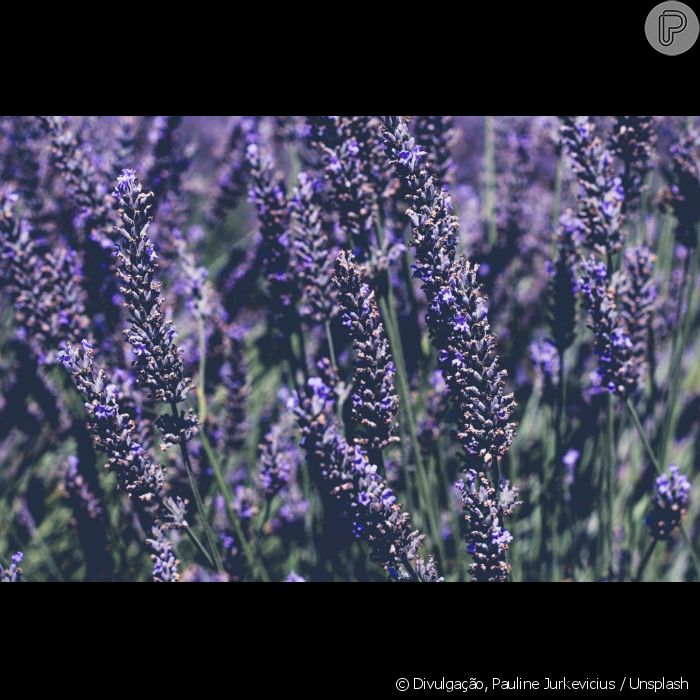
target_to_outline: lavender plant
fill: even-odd
[[[116,474],[118,488],[126,492],[144,512],[151,525],[152,539],[146,541],[157,558],[163,550],[162,536],[157,533],[163,530],[186,527],[184,502],[179,498],[168,495],[163,468],[151,456],[137,440],[135,423],[119,406],[120,395],[117,386],[109,382],[105,369],[95,369],[93,348],[86,340],[78,346],[67,345],[67,349],[59,354],[59,359],[70,373],[76,387],[84,398],[89,430],[92,434],[96,447],[107,456],[106,468]],[[158,564],[155,559],[153,576],[156,581],[159,577]]]
[[[391,577],[401,580],[436,581],[439,577],[432,557],[426,560],[418,555],[424,536],[412,528],[409,514],[403,511],[393,492],[378,473],[376,465],[370,463],[365,452],[359,445],[351,446],[339,435],[332,416],[333,403],[336,399],[334,391],[319,378],[313,378],[295,403],[295,410],[302,432],[302,443],[311,469],[322,488],[339,501],[340,512],[350,519],[353,535],[370,543],[372,560],[382,564]]]
[[[490,332],[487,304],[476,278],[478,267],[456,257],[457,220],[451,213],[451,199],[446,191],[437,188],[431,174],[421,163],[423,152],[410,135],[402,119],[394,117],[383,117],[384,135],[388,154],[408,190],[407,199],[410,205],[407,214],[413,225],[413,245],[417,256],[413,274],[421,280],[428,302],[427,322],[432,342],[438,351],[438,362],[455,404],[458,424],[457,435],[465,452],[465,470],[474,469],[484,472],[498,465],[498,460],[506,453],[515,435],[515,423],[509,420],[515,405],[514,396],[504,392],[506,372],[500,369],[494,337]]]
[[[692,495],[700,444],[697,356],[700,195],[697,117],[596,117],[303,116],[177,117],[0,117],[0,552],[25,552],[33,580],[274,581],[347,581],[695,580],[700,576],[698,504]],[[0,579],[19,579],[19,559],[4,561]]]

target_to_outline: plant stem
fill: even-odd
[[[607,513],[607,548],[609,556],[610,571],[612,571],[613,565],[614,518],[614,491],[616,460],[616,452],[614,422],[614,396],[608,396],[607,415],[607,428],[608,458],[606,479]]]
[[[420,579],[416,573],[407,557],[402,557],[402,562],[408,574],[410,575],[411,579],[417,582],[420,582]]]
[[[337,364],[335,351],[333,339],[329,320],[324,320],[324,327],[329,350],[330,357],[333,368],[337,370]]]
[[[233,527],[240,542],[243,553],[251,573],[257,571],[264,582],[269,580],[263,561],[257,560],[245,535],[239,520],[232,508],[232,504],[233,496],[225,479],[219,462],[203,429],[200,432],[200,440],[207,456],[207,458],[212,467],[219,490],[224,499],[224,504],[229,520]]]
[[[194,497],[197,510],[215,566],[219,572],[224,572],[223,564],[221,559],[213,532],[206,516],[206,513],[201,496],[192,468],[186,438],[184,431],[180,431],[180,440],[179,444],[182,458],[185,465],[186,470],[190,487]],[[170,405],[173,416],[176,420],[180,420],[180,413],[174,400]]]
[[[200,314],[198,320],[198,345],[199,357],[198,380],[197,392],[198,404],[198,417],[200,425],[204,426],[207,415],[207,407],[205,391],[206,352],[206,332],[204,319]]]
[[[642,580],[643,573],[647,565],[650,560],[656,546],[658,540],[652,539],[643,557],[636,575],[633,582],[638,582]]]
[[[428,480],[417,435],[416,424],[410,398],[410,389],[398,330],[395,325],[386,295],[379,295],[378,301],[384,322],[392,354],[397,371],[399,398],[405,414],[415,462],[419,493],[422,505],[427,511],[431,534],[431,539],[440,552],[441,560],[444,561],[444,547],[442,541],[431,494]]]
[[[188,536],[194,545],[198,550],[206,559],[210,566],[216,569],[216,565],[213,560],[211,556],[194,532],[190,526],[185,527],[185,532]]]
[[[561,522],[561,514],[564,507],[564,489],[562,468],[564,447],[564,438],[563,429],[566,410],[566,377],[565,364],[566,348],[560,352],[558,396],[555,429],[555,484],[556,492],[554,496],[555,500],[554,519],[555,537],[558,541],[559,530]],[[559,574],[558,548],[554,548],[554,559],[555,573]]]
[[[555,230],[559,222],[561,204],[562,180],[563,148],[556,161],[554,185],[554,190],[552,212],[552,228]]]
[[[671,359],[669,389],[660,450],[660,462],[665,464],[671,438],[681,380],[683,355],[691,322],[693,300],[697,279],[700,256],[700,246],[696,246],[693,250],[689,251],[684,270],[682,289],[687,285],[687,297],[685,307],[685,315],[681,321],[680,314],[683,290],[679,296],[679,310],[677,315],[678,331],[674,336],[674,342]]]
[[[540,533],[539,556],[542,580],[550,580],[552,572],[552,563],[554,548],[553,540],[556,523],[554,528],[550,527],[550,505],[553,501],[551,491],[553,483],[553,473],[555,468],[556,452],[556,439],[553,447],[551,437],[556,431],[547,431],[546,436],[546,443],[544,447],[543,472],[540,488],[539,498],[540,520]],[[555,411],[552,406],[547,406],[550,419],[556,425]]]
[[[487,240],[492,247],[496,245],[497,230],[495,216],[495,142],[494,116],[484,116],[484,145],[485,175],[485,192],[483,218],[487,227]]]

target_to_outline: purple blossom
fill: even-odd
[[[310,471],[321,489],[335,500],[340,516],[347,519],[353,535],[370,543],[372,560],[382,564],[387,571],[394,570],[398,579],[438,580],[439,576],[432,558],[425,560],[418,553],[425,537],[412,527],[409,516],[395,500],[392,492],[378,472],[376,465],[370,463],[366,453],[360,445],[350,446],[339,433],[333,416],[334,398],[320,400],[312,388],[308,386],[300,396],[295,413],[302,432],[302,445],[306,453]]]
[[[508,580],[511,568],[506,559],[506,554],[513,536],[502,526],[504,517],[511,515],[519,504],[517,487],[511,487],[507,481],[502,481],[498,493],[483,473],[479,474],[471,468],[462,479],[454,485],[462,500],[468,531],[466,537],[466,550],[474,560],[469,569],[472,579],[476,581],[494,581],[503,582]]]
[[[122,245],[117,252],[118,263],[117,274],[123,286],[119,289],[125,299],[124,305],[129,315],[129,327],[124,334],[136,353],[133,365],[136,370],[138,383],[143,388],[148,390],[151,398],[171,405],[184,401],[191,388],[191,381],[185,377],[181,351],[173,341],[176,332],[170,320],[166,320],[163,311],[163,300],[160,294],[160,284],[155,278],[158,263],[147,251],[153,247],[148,234],[149,225],[152,219],[150,212],[154,196],[152,192],[144,192],[141,184],[133,170],[124,170],[119,177],[113,194],[121,207],[122,227],[117,229],[122,239]]]
[[[287,582],[306,582],[306,580],[295,572],[291,571],[287,576],[285,580]]]
[[[364,282],[365,276],[364,270],[356,265],[352,255],[341,251],[336,261],[334,283],[338,290],[338,303],[343,313],[344,324],[348,330],[353,342],[354,358],[354,383],[352,396],[353,420],[358,432],[355,438],[356,444],[365,445],[375,455],[398,438],[393,435],[398,407],[398,397],[395,393],[394,380],[395,369],[389,350],[389,344],[380,318],[374,291]]]
[[[611,393],[627,396],[637,388],[640,370],[639,363],[635,361],[630,331],[617,306],[614,286],[610,282],[605,264],[592,256],[580,262],[577,285],[590,316],[590,325],[595,337],[595,351],[598,358],[598,374],[602,385]]]
[[[603,251],[616,252],[622,248],[623,204],[625,196],[621,178],[614,174],[612,155],[595,135],[595,126],[588,117],[578,116],[576,117],[562,117],[561,137],[579,184],[578,215],[584,226],[586,241],[589,246]]]
[[[19,566],[24,557],[23,552],[16,552],[11,558],[11,564],[5,569],[0,563],[0,582],[18,582],[21,580],[22,570]]]
[[[680,471],[679,467],[671,464],[667,473],[663,474],[656,479],[652,501],[651,509],[645,520],[654,538],[660,540],[668,539],[676,528],[680,526],[681,520],[687,511],[690,501],[691,485],[689,481]]]

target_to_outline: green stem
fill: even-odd
[[[420,579],[416,573],[407,557],[402,557],[402,562],[407,572],[413,581],[420,582]]]
[[[485,165],[485,191],[483,219],[486,223],[487,229],[487,239],[492,247],[496,245],[497,231],[495,216],[495,139],[494,116],[484,116],[485,139],[484,143],[485,149],[484,155]]]
[[[219,572],[224,572],[223,564],[220,555],[213,532],[207,518],[205,509],[191,464],[186,437],[183,430],[180,433],[180,448],[181,454],[186,470],[190,487],[194,497],[197,510],[215,566]],[[173,416],[177,421],[180,417],[179,412],[175,401],[172,401],[170,405]]]
[[[552,569],[556,581],[559,577],[560,569],[559,562],[560,528],[564,494],[562,470],[563,444],[563,429],[566,397],[565,368],[565,362],[566,348],[560,352],[556,405],[553,413],[554,433],[555,442],[552,475],[552,480],[548,488],[548,493],[554,505],[553,510],[552,545],[551,549]]]
[[[550,514],[551,492],[556,448],[552,449],[551,434],[548,430],[546,437],[545,453],[543,463],[543,473],[540,485],[539,501],[540,517],[540,537],[539,556],[542,580],[550,580],[552,568],[553,542],[553,530],[550,526]],[[550,417],[554,418],[554,410],[549,408]]]
[[[206,352],[206,332],[204,318],[200,315],[198,319],[198,344],[199,358],[198,381],[197,392],[199,421],[200,425],[204,426],[207,415],[207,407],[205,391]]]
[[[265,505],[259,525],[256,531],[256,539],[259,541],[263,533],[264,527],[266,523],[269,518],[271,510],[271,498],[266,498]],[[260,549],[258,545],[258,550]]]
[[[552,211],[552,228],[555,230],[559,222],[561,204],[562,180],[563,148],[557,159],[556,164],[554,186],[553,204]]]
[[[299,347],[300,357],[299,361],[304,382],[308,381],[308,374],[307,357],[305,341],[300,319],[298,319],[297,328],[297,332]]]
[[[683,355],[691,323],[693,298],[697,280],[700,255],[700,246],[689,252],[684,269],[682,288],[687,284],[687,295],[685,307],[685,315],[681,321],[680,315],[683,292],[679,295],[679,310],[677,316],[678,327],[674,339],[671,359],[669,389],[662,435],[660,458],[661,463],[665,464],[671,440],[682,373],[682,367]]]
[[[642,580],[642,577],[645,569],[650,560],[656,546],[658,540],[652,539],[643,557],[641,562],[637,573],[634,579],[634,582],[638,582]]]
[[[438,547],[441,557],[441,561],[444,561],[443,545],[430,491],[429,483],[422,456],[420,445],[418,441],[416,424],[410,397],[410,391],[406,368],[397,327],[396,328],[386,296],[381,295],[378,299],[397,372],[399,398],[405,415],[414,456],[420,500],[428,515],[428,520],[434,545]]]
[[[334,369],[337,369],[337,364],[335,351],[330,324],[330,320],[324,320],[324,326],[325,332],[328,345],[331,362]]]
[[[190,526],[185,527],[185,532],[199,552],[203,555],[211,567],[216,568],[216,565],[213,560],[211,556],[194,532]]]
[[[264,582],[269,580],[266,570],[262,561],[256,559],[249,542],[243,531],[241,524],[232,507],[233,496],[223,474],[220,463],[212,448],[208,438],[202,428],[199,435],[201,442],[214,473],[218,488],[224,499],[224,503],[227,515],[236,533],[249,569],[252,573],[257,571]]]
[[[607,541],[607,550],[609,557],[609,568],[612,573],[613,567],[614,516],[614,489],[616,461],[616,452],[614,422],[614,397],[609,394],[607,409],[607,431],[608,453],[606,480],[606,495],[607,499],[606,503],[607,517],[606,525]]]

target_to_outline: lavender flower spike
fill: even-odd
[[[363,271],[355,263],[352,255],[342,251],[337,256],[334,281],[339,293],[338,300],[342,314],[342,322],[352,337],[355,355],[354,378],[354,388],[352,396],[352,418],[362,433],[354,439],[358,444],[367,446],[375,455],[388,445],[399,439],[391,434],[395,428],[398,398],[394,391],[394,378],[395,368],[389,350],[389,346],[380,317],[374,293],[365,280]]]
[[[283,181],[278,174],[273,171],[272,162],[261,153],[261,148],[256,144],[252,143],[247,146],[247,158],[250,170],[251,180],[248,200],[256,206],[262,238],[263,258],[263,269],[267,283],[267,291],[272,310],[278,322],[282,323],[288,315],[287,311],[293,306],[298,294],[291,263],[290,213]]]
[[[24,557],[23,552],[16,552],[11,558],[11,562],[8,568],[6,570],[0,563],[0,582],[18,582],[21,580],[22,570],[19,566]]]
[[[507,451],[514,437],[516,425],[510,419],[515,406],[514,395],[505,393],[506,372],[500,369],[494,336],[490,331],[487,302],[477,281],[477,267],[464,259],[455,260],[458,221],[452,213],[451,197],[447,191],[437,187],[429,171],[422,163],[425,154],[410,135],[404,121],[398,117],[382,117],[388,155],[408,191],[407,199],[411,205],[406,212],[413,225],[413,244],[416,254],[414,276],[420,278],[429,306],[426,318],[432,342],[438,351],[438,362],[458,411],[459,437],[468,456],[467,467],[488,468]]]
[[[511,487],[507,480],[502,480],[498,493],[483,473],[479,474],[474,470],[468,470],[464,480],[459,480],[455,486],[462,498],[468,530],[466,537],[467,551],[474,559],[469,570],[473,580],[478,581],[504,582],[508,580],[511,568],[506,559],[506,554],[513,536],[503,526],[503,517],[512,514],[516,506],[520,504],[517,487]]]
[[[184,517],[185,505],[179,498],[173,498],[167,495],[164,472],[160,464],[154,461],[139,441],[134,421],[119,406],[120,395],[117,386],[108,382],[105,370],[95,370],[92,347],[84,340],[81,349],[68,345],[67,350],[59,353],[59,359],[70,373],[76,388],[83,396],[88,417],[88,428],[92,434],[96,447],[107,455],[106,468],[116,474],[118,488],[127,492],[136,502],[137,507],[152,524],[153,531],[187,527]],[[154,579],[160,580],[165,544],[162,536],[158,535],[146,542],[155,558]]]
[[[624,193],[623,211],[627,211],[631,205],[637,202],[644,189],[644,181],[652,166],[653,148],[655,137],[655,119],[651,116],[617,116],[610,140],[610,150],[621,161],[623,168],[621,182]]]
[[[413,125],[416,140],[420,146],[427,154],[431,168],[438,182],[443,186],[452,184],[454,167],[451,155],[451,147],[454,134],[454,118],[450,116],[416,116]]]
[[[271,428],[264,438],[260,448],[260,483],[267,499],[271,499],[282,491],[289,483],[291,478],[297,467],[297,460],[296,444],[292,437],[291,426],[289,422],[290,414],[286,413]]]
[[[668,539],[674,530],[680,525],[681,519],[688,509],[690,498],[691,484],[676,465],[670,465],[668,473],[661,475],[656,479],[651,511],[646,517],[645,520],[650,529],[653,538],[659,540]]]
[[[136,370],[139,386],[150,391],[149,398],[168,403],[178,403],[184,400],[191,388],[191,381],[183,375],[183,356],[174,341],[176,332],[171,321],[165,319],[163,312],[163,300],[160,294],[160,283],[155,280],[155,272],[158,266],[156,253],[148,234],[153,198],[153,192],[144,192],[141,184],[133,170],[124,170],[118,178],[113,195],[121,207],[122,227],[117,229],[122,239],[122,245],[117,248],[116,255],[119,263],[117,274],[123,285],[120,290],[125,297],[125,307],[128,311],[130,327],[123,332],[133,349],[135,358],[133,364]]]
[[[580,187],[579,202],[579,216],[584,223],[586,239],[589,246],[609,252],[618,252],[622,246],[622,208],[625,194],[621,179],[614,174],[612,154],[594,134],[595,126],[589,118],[584,116],[562,117],[561,138],[570,157]]]
[[[396,496],[378,472],[376,465],[370,463],[364,450],[358,445],[350,446],[339,433],[333,410],[336,398],[333,389],[317,377],[310,380],[293,407],[302,431],[302,442],[312,475],[323,490],[337,501],[341,516],[349,520],[355,537],[370,542],[372,560],[382,564],[391,577],[398,580],[441,581],[432,557],[426,560],[418,554],[425,536],[412,527],[410,517],[397,502]]]
[[[18,199],[13,192],[0,190],[0,279],[12,299],[17,323],[38,358],[45,363],[53,362],[62,341],[68,339],[76,343],[85,335],[89,322],[85,308],[85,294],[81,286],[81,268],[79,255],[74,251],[59,246],[53,250],[43,249],[28,223],[17,215]]]
[[[153,581],[171,583],[177,582],[179,579],[178,567],[180,562],[175,555],[172,543],[165,536],[160,527],[154,526],[152,530],[152,538],[146,540],[152,552],[151,557],[153,564]]]
[[[320,201],[321,182],[302,172],[297,176],[299,184],[294,192],[289,204],[293,217],[293,256],[294,265],[303,287],[301,312],[303,316],[320,323],[335,316],[336,310],[335,302],[336,290],[331,283],[334,251],[323,222]]]
[[[164,519],[174,509],[167,506],[181,506],[175,502],[170,504],[165,494],[164,475],[161,465],[153,461],[150,455],[139,442],[134,421],[121,409],[119,389],[115,384],[110,383],[104,370],[95,368],[92,348],[86,340],[78,347],[67,344],[67,350],[59,352],[59,360],[70,373],[76,388],[83,397],[88,418],[88,428],[93,436],[96,447],[108,456],[106,468],[116,474],[118,487],[145,504],[154,506]]]
[[[515,435],[516,424],[510,421],[515,405],[514,395],[505,392],[506,371],[500,369],[495,339],[490,330],[487,302],[476,279],[478,267],[463,259],[456,259],[456,244],[459,224],[452,212],[451,198],[448,191],[437,186],[424,160],[425,153],[410,136],[405,121],[399,117],[381,117],[384,127],[383,134],[387,153],[407,191],[406,198],[410,206],[406,212],[413,226],[412,244],[415,250],[414,276],[421,280],[429,306],[426,319],[431,339],[438,352],[438,362],[457,413],[458,435],[466,454],[465,470],[479,474],[485,488],[492,488],[485,474],[508,450]],[[479,549],[472,549],[472,536],[467,534],[467,547],[479,571],[482,564]],[[470,502],[465,500],[466,520],[476,528],[476,514],[470,514]],[[500,538],[496,560],[504,553],[507,542]],[[511,514],[514,502],[502,513]],[[508,531],[499,532],[499,537],[504,538]],[[486,568],[489,572],[494,568],[490,563]],[[480,527],[486,527],[485,519]]]
[[[632,355],[637,366],[640,377],[644,375],[647,355],[650,325],[657,295],[657,289],[653,279],[655,256],[645,245],[625,250],[623,273],[617,277],[617,295],[621,318],[625,324],[632,344]]]
[[[613,286],[609,281],[605,264],[591,256],[581,261],[579,269],[578,289],[581,293],[591,318],[590,325],[595,337],[595,352],[598,357],[598,374],[602,384],[609,392],[625,397],[637,388],[639,377],[639,368],[634,359],[634,346],[617,308]]]
[[[693,127],[689,127],[686,134],[676,143],[671,148],[671,164],[666,170],[665,174],[670,186],[663,194],[662,204],[663,208],[672,211],[678,221],[675,234],[679,242],[688,248],[695,248],[698,244],[698,238],[697,227],[700,222],[700,174],[698,164],[700,160],[700,133]]]

